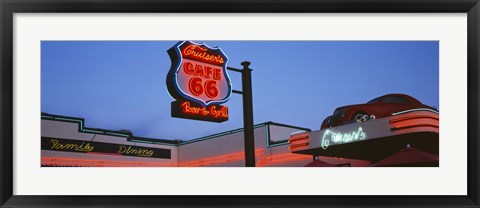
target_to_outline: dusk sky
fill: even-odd
[[[212,47],[219,46],[228,56],[228,66],[242,69],[241,62],[247,60],[251,62],[252,74],[254,118],[254,124],[270,121],[318,130],[324,118],[332,114],[335,108],[346,105],[364,103],[379,96],[391,93],[402,93],[410,95],[427,105],[439,108],[439,41],[210,41],[192,40],[198,43],[203,42]],[[163,139],[174,139],[187,140],[243,127],[242,101],[241,95],[233,94],[229,101],[225,103],[229,108],[229,121],[217,123],[176,118],[170,117],[170,105],[173,100],[168,93],[165,80],[171,64],[167,51],[178,41],[43,41],[41,47],[41,111],[46,113],[84,118],[86,127],[114,130],[126,129],[132,131],[134,136]],[[239,73],[228,71],[234,90],[241,90],[241,77]]]

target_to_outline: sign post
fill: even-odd
[[[251,73],[252,69],[249,68],[250,62],[246,61],[241,63],[244,68],[242,70],[233,68],[228,66],[227,69],[233,71],[241,73],[242,77],[242,91],[233,90],[233,93],[242,94],[243,106],[244,133],[244,141],[245,163],[245,167],[255,167],[255,151],[254,140],[253,113],[252,90]]]
[[[254,140],[253,116],[252,90],[251,75],[251,69],[249,68],[250,62],[244,61],[246,62],[242,62],[243,67],[242,74],[242,80],[243,102],[244,126],[244,135],[245,157],[246,167],[255,167]]]

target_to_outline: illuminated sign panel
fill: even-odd
[[[228,120],[228,107],[219,105],[229,100],[232,90],[230,79],[227,73],[226,66],[228,59],[220,48],[212,48],[204,44],[199,44],[188,41],[181,41],[171,48],[168,51],[172,64],[166,80],[167,88],[169,93],[176,101],[172,102],[172,117],[218,122],[222,122]]]
[[[189,101],[173,101],[172,104],[172,116],[182,118],[209,121],[220,122],[228,120],[228,107],[219,105],[210,105],[206,107]]]
[[[322,140],[321,144],[323,149],[327,149],[331,144],[343,144],[366,139],[366,135],[362,127],[357,127],[359,128],[355,131],[351,132],[335,132],[328,129],[323,133]]]
[[[119,144],[113,144],[101,142],[85,141],[73,140],[69,139],[59,138],[41,137],[41,149],[43,150],[62,151],[66,152],[89,153],[106,154],[111,155],[124,156],[143,157],[158,158],[171,159],[171,150],[167,149],[145,147]]]

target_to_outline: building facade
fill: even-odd
[[[186,141],[146,138],[134,136],[130,131],[116,131],[84,127],[85,121],[81,118],[47,114],[43,113],[41,124],[41,166],[46,167],[245,167],[243,139],[244,141],[243,129],[236,129]],[[302,167],[313,161],[313,155],[297,154],[291,152],[288,141],[292,133],[300,131],[310,131],[310,129],[271,122],[254,125],[256,167]],[[338,157],[320,157],[323,161],[341,166],[368,166],[371,162],[362,160],[354,160]]]

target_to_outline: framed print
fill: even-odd
[[[1,1],[2,20],[1,131],[1,207],[48,207],[52,206],[197,207],[225,206],[250,207],[286,207],[427,206],[479,207],[478,142],[478,36],[479,5],[477,0],[461,1],[319,1],[298,2],[290,1],[143,1],[71,1]]]

